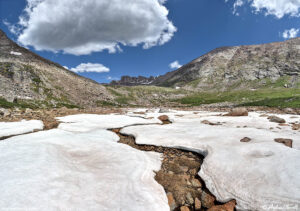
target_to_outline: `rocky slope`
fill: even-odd
[[[116,81],[115,80],[110,83],[112,85],[120,85],[129,86],[144,85],[148,85],[153,83],[156,78],[152,76],[148,78],[146,77],[141,76],[135,77],[126,76],[122,76],[121,79],[122,80]]]
[[[178,86],[202,90],[219,89],[226,89],[232,87],[240,87],[245,85],[245,82],[252,82],[256,85],[260,83],[266,83],[266,79],[273,81],[273,82],[285,76],[286,86],[295,86],[299,83],[300,67],[300,38],[296,38],[284,42],[280,42],[260,45],[241,46],[233,47],[224,47],[216,49],[200,57],[185,65],[177,70],[170,72],[156,78],[150,85],[169,86]],[[118,83],[122,85],[128,85],[121,82]]]
[[[93,81],[80,76],[65,69],[61,66],[43,58],[33,53],[26,49],[19,46],[8,38],[3,31],[0,30],[0,100],[5,101],[18,103],[29,102],[37,106],[70,106],[74,105],[79,106],[95,106],[97,101],[111,99],[110,95],[103,86]]]

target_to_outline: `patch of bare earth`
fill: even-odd
[[[146,145],[137,145],[134,137],[120,134],[120,129],[112,129],[120,138],[119,143],[126,144],[141,151],[151,151],[161,153],[163,154],[163,158],[161,170],[157,172],[155,178],[157,182],[163,186],[168,198],[170,210],[179,211],[205,210],[214,211],[231,211],[235,210],[235,201],[233,200],[227,203],[223,204],[219,202],[215,198],[206,187],[204,181],[199,177],[198,173],[202,164],[204,157],[196,153],[190,152],[183,150],[176,149],[158,146]]]

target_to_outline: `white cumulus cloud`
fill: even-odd
[[[15,26],[22,29],[19,33],[18,41],[25,46],[33,46],[36,50],[62,51],[66,53],[77,55],[86,55],[95,52],[107,50],[111,53],[122,50],[120,45],[129,46],[135,46],[142,44],[144,48],[148,48],[158,45],[162,45],[170,40],[173,36],[177,29],[168,18],[168,11],[164,4],[166,0],[74,0],[27,0],[27,5],[19,19],[19,23]]]
[[[284,39],[288,39],[297,37],[298,33],[299,33],[299,29],[292,28],[290,29],[288,31],[288,29],[283,32],[282,35],[282,36]]]
[[[237,8],[243,6],[246,2],[249,3],[256,13],[261,12],[265,14],[266,15],[272,15],[280,19],[286,15],[293,16],[297,17],[300,16],[300,10],[299,12],[300,6],[300,0],[235,0],[234,7],[234,13],[237,14]],[[227,1],[225,0],[225,2],[229,2]]]
[[[181,67],[182,67],[182,64],[181,66],[177,60],[169,64],[169,67],[172,69],[177,69]]]
[[[105,65],[94,63],[81,63],[81,64],[74,68],[71,68],[69,69],[68,67],[64,66],[67,70],[68,68],[69,70],[77,73],[88,72],[94,72],[98,73],[109,72],[110,70],[109,68],[104,66]]]

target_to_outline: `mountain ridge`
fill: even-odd
[[[198,84],[194,84],[193,88],[200,90],[204,90],[214,88],[215,83],[212,81],[216,81],[223,87],[228,87],[240,81],[251,81],[265,79],[277,80],[283,76],[291,76],[295,80],[299,78],[300,72],[300,62],[298,62],[300,58],[300,38],[296,38],[285,41],[257,45],[226,46],[217,48],[195,59],[176,70],[168,72],[163,75],[156,77],[149,85],[172,87],[178,86],[183,87],[190,88],[188,83],[199,80]],[[111,85],[126,85],[123,80],[111,82]],[[135,85],[143,85],[138,83],[132,83]],[[127,83],[131,79],[127,77]]]
[[[0,97],[8,102],[25,101],[30,101],[38,106],[51,106],[72,105],[88,107],[97,105],[97,101],[110,100],[112,97],[105,87],[98,83],[90,79],[85,78],[65,69],[60,65],[44,58],[34,53],[29,50],[18,45],[7,37],[5,33],[0,30]]]

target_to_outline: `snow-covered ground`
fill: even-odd
[[[84,114],[57,118],[62,122],[57,129],[13,137],[0,142],[0,204],[0,209],[11,210],[158,210],[169,210],[166,195],[163,189],[154,179],[154,171],[160,170],[161,160],[161,155],[157,153],[140,151],[123,144],[117,143],[119,139],[117,135],[107,129],[124,127],[121,132],[126,134],[135,136],[137,144],[145,144],[181,148],[190,150],[207,155],[199,173],[212,193],[221,201],[236,199],[239,210],[300,210],[300,132],[292,130],[290,125],[284,126],[271,122],[259,113],[251,113],[245,117],[234,117],[222,116],[223,113],[196,111],[172,111],[164,113],[160,113],[156,110],[139,109],[130,111],[125,115],[92,115]],[[19,123],[0,123],[0,135],[5,136],[26,133],[42,127],[42,122],[28,121]],[[288,138],[293,139],[293,148],[274,142],[274,138]],[[290,115],[276,115],[285,119],[289,123],[299,123],[300,116]],[[173,123],[168,125],[162,125],[157,117],[164,114],[169,116]],[[246,143],[239,141],[246,136],[252,140]],[[201,122],[206,120],[220,125],[208,125]]]
[[[16,135],[24,134],[27,133],[32,132],[35,130],[42,130],[44,126],[42,121],[36,120],[32,120],[28,121],[24,120],[23,121],[17,122],[0,122],[0,138]]]
[[[14,137],[0,142],[0,210],[129,210],[163,210],[168,211],[169,208],[164,190],[154,179],[154,171],[160,170],[161,156],[157,153],[140,151],[123,144],[117,143],[119,137],[112,132],[100,129],[87,132],[76,133],[57,129]]]
[[[127,115],[117,115],[113,114],[109,115],[102,115],[84,114],[80,114],[78,115],[74,115],[63,117],[56,118],[61,122],[62,122],[59,126],[59,128],[64,130],[78,132],[82,132],[91,131],[97,129],[106,129],[121,128],[129,125],[146,124],[159,124],[163,123],[160,120],[156,119],[146,119],[142,117],[131,117]]]
[[[222,116],[216,113],[202,112],[171,112],[167,113],[174,124],[164,125],[157,125],[137,126],[127,127],[121,130],[121,133],[135,136],[137,144],[144,144],[188,149],[207,155],[199,173],[212,193],[221,201],[227,201],[235,198],[239,209],[258,210],[286,210],[289,208],[300,210],[300,135],[299,131],[293,131],[290,126],[281,126],[277,123],[270,122],[266,117],[260,117],[260,113],[251,113],[246,117],[232,117]],[[274,141],[275,138],[286,138],[293,139],[293,148],[290,148]],[[300,116],[282,115],[277,115],[292,123],[299,122]],[[201,123],[204,119],[222,125],[213,125],[213,126]],[[239,142],[243,137],[248,137],[252,139],[249,143]],[[144,116],[157,116],[163,114],[155,113],[148,113]]]

